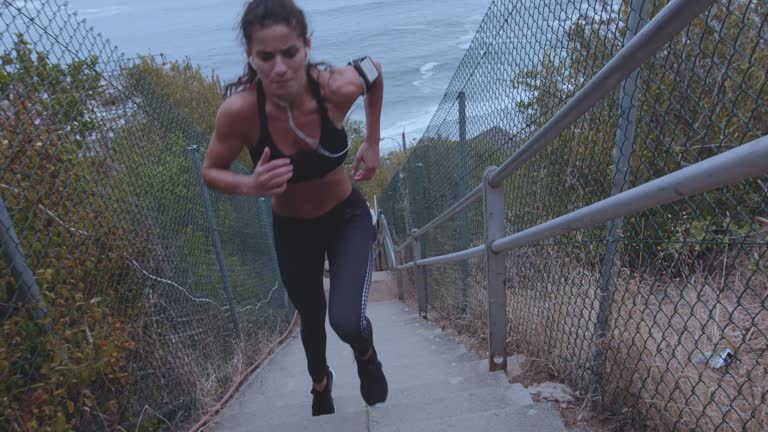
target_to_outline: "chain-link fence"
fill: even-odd
[[[293,316],[278,277],[272,245],[269,202],[263,199],[215,194],[204,188],[199,173],[202,150],[209,140],[190,118],[178,110],[139,68],[68,10],[65,3],[56,0],[43,2],[0,2],[0,182],[0,229],[4,259],[0,261],[0,430],[165,430],[182,428],[210,408],[263,351],[287,330]]]
[[[766,257],[768,179],[763,176],[586,230],[577,231],[507,253],[507,350],[543,360],[579,393],[602,402],[619,430],[768,430],[768,281]],[[745,0],[718,1],[612,92],[505,182],[507,234],[519,232],[768,134],[768,3]],[[668,2],[658,0],[554,1],[494,0],[425,133],[411,152],[405,168],[390,181],[382,208],[400,243],[414,227],[419,229],[479,184],[485,167],[503,163],[542,126]],[[487,334],[484,258],[465,263],[427,267],[429,307],[467,330]],[[422,237],[424,256],[440,255],[483,244],[482,208],[475,204]],[[602,292],[609,294],[602,304],[608,317],[600,327]]]

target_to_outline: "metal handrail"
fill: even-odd
[[[517,151],[505,161],[489,179],[490,185],[495,188],[500,186],[509,176],[540,152],[600,100],[614,89],[662,46],[667,43],[695,18],[713,4],[715,0],[672,0],[639,32],[563,107]],[[478,187],[463,197],[453,206],[431,221],[406,239],[397,249],[401,250],[428,231],[457,213],[480,197],[481,188]]]
[[[595,226],[612,219],[627,216],[685,198],[745,180],[768,172],[768,135],[760,138],[662,177],[529,229],[497,240],[490,245],[490,249],[496,254],[510,249],[527,245],[565,233]]]
[[[422,236],[430,230],[449,219],[470,205],[480,200],[482,196],[482,188],[478,186],[458,201],[423,227],[407,238],[397,249],[399,251],[403,249],[413,242],[414,239]]]
[[[403,249],[413,242],[414,239],[422,236],[426,233],[440,224],[446,221],[470,205],[480,200],[482,196],[482,188],[478,186],[454,204],[423,227],[410,236],[398,247],[398,251]]]
[[[395,269],[399,268],[397,256],[394,249],[394,242],[392,238],[391,233],[385,215],[383,214],[379,214],[381,230],[383,231],[384,235],[384,246],[387,258],[390,268]]]
[[[490,250],[496,254],[515,248],[522,247],[569,232],[596,226],[612,219],[628,216],[648,209],[671,203],[690,196],[706,192],[754,177],[768,173],[768,135],[760,138],[667,175],[588,206],[515,234],[494,241],[490,246]],[[417,266],[455,262],[481,255],[489,247],[487,244],[454,253],[422,259],[399,267],[398,269],[405,269]]]
[[[446,264],[464,261],[481,255],[486,252],[488,246],[483,245],[444,255],[421,259],[416,262],[416,266],[422,266],[438,264]]]

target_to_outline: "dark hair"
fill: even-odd
[[[254,31],[274,25],[283,24],[294,30],[306,43],[308,39],[308,27],[304,12],[291,0],[252,0],[247,4],[240,21],[241,36],[246,47],[250,45],[252,36]],[[243,88],[252,85],[258,78],[257,72],[246,62],[244,74],[235,81],[224,86],[224,93],[225,97]]]

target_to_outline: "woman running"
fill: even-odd
[[[388,387],[373,341],[372,324],[365,314],[372,269],[372,244],[376,236],[367,202],[353,186],[342,165],[348,156],[349,143],[343,122],[353,103],[362,95],[365,99],[366,137],[354,159],[352,174],[355,181],[371,180],[379,164],[380,119],[383,95],[383,81],[380,64],[365,56],[339,68],[309,62],[310,41],[304,12],[291,0],[253,0],[247,5],[241,20],[241,30],[246,48],[246,73],[224,89],[226,97],[217,114],[214,132],[203,163],[202,177],[210,188],[224,193],[271,197],[275,245],[281,277],[290,299],[301,317],[301,338],[312,383],[312,415],[335,413],[332,396],[333,374],[326,361],[326,300],[323,284],[324,261],[328,257],[330,276],[328,311],[330,325],[340,338],[351,347],[356,361],[362,397],[369,406],[387,399]],[[251,175],[235,175],[229,168],[244,146],[250,151],[255,168]]]

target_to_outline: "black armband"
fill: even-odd
[[[367,91],[370,89],[379,77],[379,73],[373,61],[370,57],[366,56],[361,58],[355,59],[347,64],[352,65],[361,77],[365,85]]]

